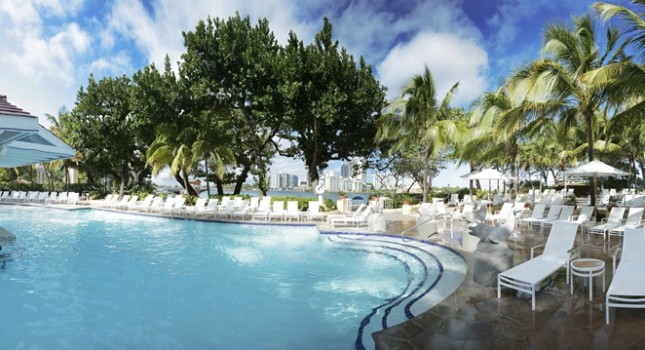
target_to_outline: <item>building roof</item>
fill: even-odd
[[[7,168],[18,167],[38,163],[49,162],[54,160],[72,158],[75,154],[75,150],[38,123],[38,118],[25,111],[9,102],[6,96],[0,94],[0,168]]]

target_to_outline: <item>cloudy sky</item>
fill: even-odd
[[[466,108],[484,91],[495,88],[514,68],[539,56],[542,29],[552,20],[570,21],[571,16],[590,12],[593,1],[581,0],[365,0],[149,0],[0,0],[0,95],[7,95],[10,102],[41,118],[44,125],[46,113],[56,115],[61,108],[72,109],[79,86],[86,85],[90,72],[97,77],[129,75],[153,61],[160,67],[166,54],[176,63],[184,50],[181,32],[193,30],[199,20],[207,16],[225,18],[238,13],[250,16],[254,22],[261,17],[266,17],[278,40],[284,43],[290,30],[308,43],[321,28],[323,16],[328,16],[333,24],[335,38],[356,57],[362,56],[373,66],[377,79],[386,86],[390,97],[399,94],[402,86],[412,75],[421,73],[425,64],[430,67],[441,95],[456,82],[461,84],[453,102]],[[454,170],[438,176],[435,185],[455,184]],[[275,168],[294,168],[292,161],[276,158]],[[304,177],[304,168],[296,165],[298,175]],[[626,0],[615,0],[614,3],[626,4]]]

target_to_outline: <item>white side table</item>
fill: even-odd
[[[603,288],[603,293],[605,290],[605,263],[603,260],[592,258],[579,258],[571,261],[570,266],[570,272],[572,276],[577,276],[587,278],[589,279],[589,300],[592,300],[593,282],[593,277],[602,276]],[[573,294],[573,279],[571,279],[571,290],[571,294]]]

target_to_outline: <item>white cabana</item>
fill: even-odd
[[[9,103],[6,96],[0,95],[0,168],[10,168],[23,166],[38,163],[49,162],[54,160],[72,158],[76,151],[38,123],[38,118]]]

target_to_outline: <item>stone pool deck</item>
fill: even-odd
[[[462,252],[469,264],[468,273],[463,284],[450,296],[433,308],[409,321],[373,334],[377,349],[566,349],[645,349],[645,309],[610,308],[610,325],[605,324],[605,294],[602,290],[602,281],[599,276],[593,279],[593,299],[589,301],[589,293],[582,278],[574,277],[573,295],[565,279],[566,275],[564,268],[556,276],[552,286],[538,293],[536,297],[536,311],[531,311],[531,299],[517,298],[515,290],[503,288],[501,300],[497,298],[497,287],[483,287],[472,280],[472,253]],[[586,235],[578,232],[575,246],[580,249],[580,256],[605,260],[606,288],[610,284],[612,277],[612,257],[615,249],[604,250],[602,240],[598,237],[593,243]],[[546,235],[536,232],[523,231],[516,234],[514,239],[508,242],[514,253],[514,264],[529,260],[531,247],[546,242]],[[459,242],[451,241],[445,231],[442,238],[444,244],[454,247],[459,246]],[[456,238],[460,239],[461,233],[456,233]]]

